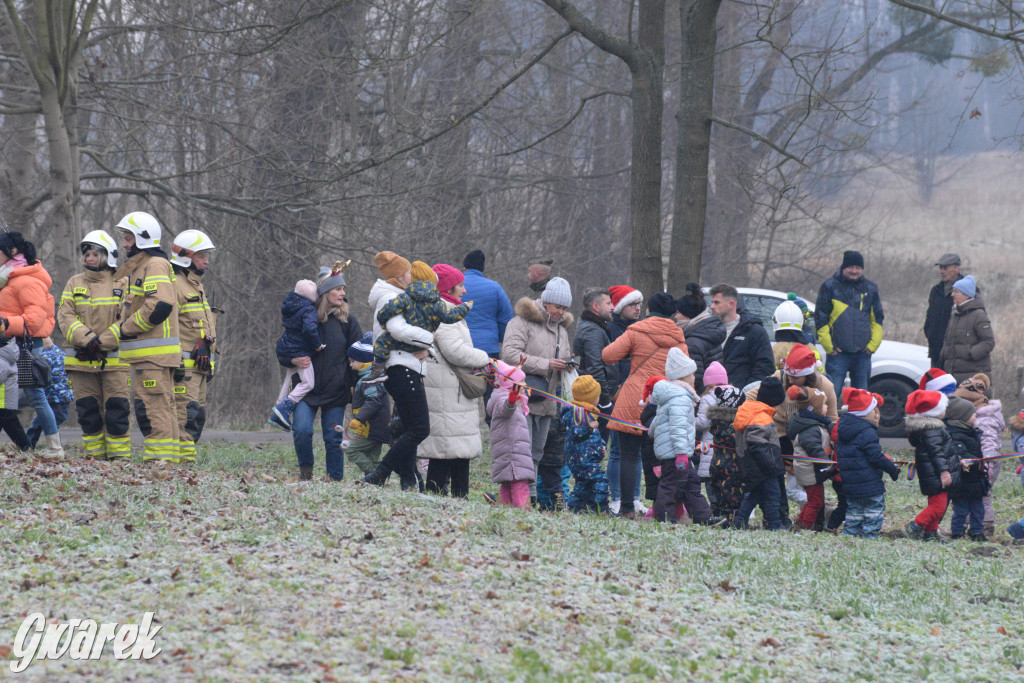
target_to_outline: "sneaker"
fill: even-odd
[[[642,517],[648,511],[648,507],[644,505],[640,499],[634,499],[634,510],[638,517]]]
[[[373,362],[369,374],[361,380],[364,385],[373,384],[383,382],[387,379],[385,364]]]
[[[483,496],[486,501],[492,505],[497,505],[500,503],[495,495],[489,492],[483,492]]]
[[[699,523],[704,526],[711,527],[720,527],[724,525],[727,521],[726,517],[722,515],[713,515],[713,516]]]
[[[620,510],[621,502],[620,500],[613,500],[608,504],[608,508],[609,512],[613,515],[618,515]]]

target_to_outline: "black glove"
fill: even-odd
[[[194,362],[197,370],[203,372],[209,372],[211,368],[210,349],[210,340],[203,336],[197,343],[193,351],[191,352],[190,357]]]
[[[895,482],[899,479],[900,472],[901,471],[897,468],[893,474],[891,471],[890,475],[891,479]]]
[[[86,354],[89,356],[90,360],[100,360],[105,353],[100,349],[100,342],[98,336],[94,336],[86,345],[85,348]]]
[[[180,367],[174,369],[172,375],[172,380],[176,383],[183,381],[185,378],[186,373],[184,368]]]

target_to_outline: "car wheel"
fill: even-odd
[[[883,397],[884,403],[881,409],[881,415],[879,425],[879,436],[885,438],[898,438],[904,436],[904,426],[905,408],[907,396],[918,387],[908,381],[894,377],[885,377],[869,382],[869,390]]]

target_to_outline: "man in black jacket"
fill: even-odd
[[[950,320],[953,305],[952,292],[953,284],[962,278],[961,267],[961,260],[958,254],[948,253],[940,257],[935,265],[938,267],[941,281],[930,290],[924,330],[927,340],[932,367],[940,368],[940,357],[946,331]]]
[[[730,384],[740,389],[753,382],[762,380],[775,372],[775,366],[771,343],[761,321],[757,316],[738,309],[739,294],[735,288],[727,284],[718,284],[711,289],[711,311],[721,318],[725,326],[727,335],[723,348],[722,364],[726,369]]]
[[[612,406],[612,397],[618,387],[618,364],[604,364],[601,355],[602,351],[611,341],[607,324],[612,320],[612,303],[608,290],[590,289],[584,295],[583,304],[584,308],[577,329],[573,344],[573,355],[579,357],[579,375],[591,375],[602,386],[598,406],[602,413],[609,413]],[[606,439],[606,421],[601,419],[600,424],[602,436]]]

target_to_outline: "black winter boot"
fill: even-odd
[[[308,481],[312,480],[313,472],[313,466],[302,466],[298,469],[300,470],[299,477],[299,481]]]
[[[375,469],[375,470],[366,475],[362,480],[363,483],[379,486],[384,486],[392,471],[386,464],[380,462]]]
[[[973,533],[969,535],[969,540],[977,542],[986,542],[989,540],[984,533]]]
[[[913,520],[905,525],[902,531],[905,537],[916,540],[920,540],[924,538],[924,528]]]

